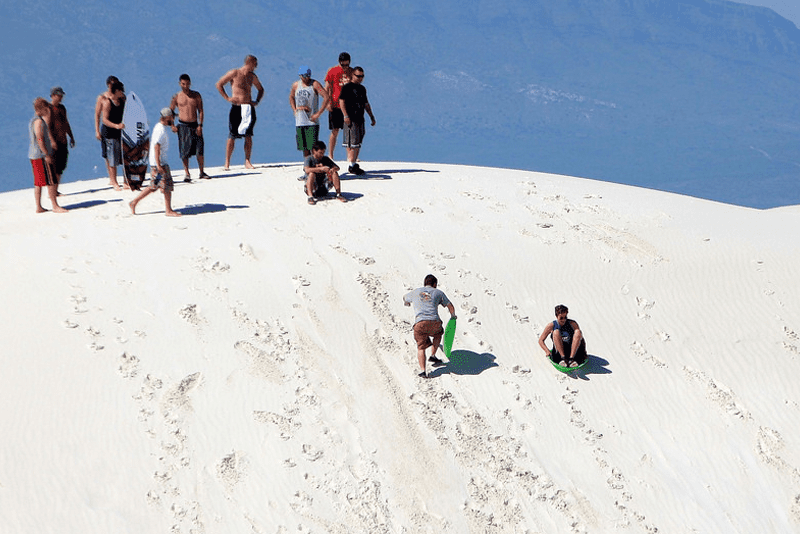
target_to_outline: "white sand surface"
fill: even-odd
[[[11,533],[522,533],[603,532],[800,533],[800,338],[800,208],[760,211],[602,182],[512,170],[366,161],[367,177],[342,181],[349,204],[328,200],[309,207],[297,180],[300,164],[262,165],[254,171],[211,169],[214,180],[176,186],[172,203],[184,217],[166,218],[159,193],[144,199],[133,217],[127,204],[134,194],[110,190],[106,178],[61,185],[67,214],[34,214],[32,190],[0,194],[0,340],[0,533]],[[421,380],[410,330],[414,315],[401,299],[429,273],[434,273],[459,314],[453,361]],[[591,360],[577,377],[554,370],[536,343],[558,303],[565,303],[585,334]]]

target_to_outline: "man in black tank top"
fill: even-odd
[[[106,147],[106,160],[110,183],[116,191],[122,189],[117,180],[117,166],[122,165],[121,131],[124,129],[123,116],[125,100],[124,87],[121,82],[115,82],[111,84],[109,91],[112,97],[106,99],[102,104],[101,117],[101,135]]]
[[[555,307],[556,320],[546,326],[539,339],[539,345],[545,352],[546,356],[563,367],[576,367],[584,362],[587,357],[585,342],[582,332],[577,322],[567,318],[568,308],[562,304]],[[554,347],[550,350],[544,342],[550,336]]]

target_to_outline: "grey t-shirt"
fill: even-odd
[[[438,314],[438,309],[439,305],[447,306],[451,304],[448,298],[442,291],[432,287],[427,286],[421,288],[415,289],[404,296],[404,301],[413,305],[416,314],[415,323],[425,320],[441,320]]]

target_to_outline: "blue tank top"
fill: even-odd
[[[553,334],[554,336],[557,329],[560,333],[562,341],[565,344],[570,345],[574,334],[574,329],[570,323],[568,319],[563,327],[559,325],[557,320],[553,321],[554,330]]]

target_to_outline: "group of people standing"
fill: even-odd
[[[312,78],[311,68],[304,66],[299,69],[300,79],[292,84],[289,99],[295,117],[297,148],[303,152],[305,190],[312,205],[333,186],[340,201],[348,201],[341,193],[339,174],[340,169],[333,161],[334,151],[340,130],[344,132],[343,139],[347,152],[348,172],[357,175],[365,174],[358,164],[358,157],[365,133],[365,113],[369,115],[373,126],[376,122],[363,85],[364,71],[361,67],[351,68],[349,54],[344,52],[339,55],[339,63],[328,71],[324,86]],[[188,74],[182,74],[179,79],[181,90],[173,96],[169,106],[161,110],[158,123],[151,134],[149,157],[152,180],[150,186],[130,204],[133,213],[139,200],[159,188],[164,191],[167,215],[181,215],[172,209],[170,200],[173,182],[166,156],[169,143],[167,133],[170,129],[178,134],[180,156],[185,170],[184,182],[190,182],[189,159],[196,156],[201,180],[211,178],[204,170],[203,101],[201,94],[191,89],[191,80]],[[51,91],[51,103],[39,97],[34,102],[34,116],[30,123],[30,144],[29,155],[33,169],[37,212],[47,211],[41,205],[41,190],[46,187],[55,212],[67,212],[57,202],[57,188],[68,158],[67,136],[72,147],[75,143],[63,103],[64,91],[59,86]],[[244,138],[245,167],[251,170],[252,138],[256,121],[256,108],[264,96],[264,89],[255,72],[259,63],[255,56],[247,55],[241,67],[229,70],[217,81],[216,87],[222,97],[231,104],[229,115],[229,134],[226,144],[224,169],[229,170],[236,139]],[[110,185],[116,190],[141,188],[141,183],[124,174],[124,182],[119,184],[117,168],[124,164],[122,134],[125,127],[123,117],[126,101],[124,86],[114,75],[106,79],[107,90],[97,96],[94,121],[96,138],[101,142],[101,154],[106,163]],[[326,145],[319,139],[319,118],[326,109],[329,115],[330,141],[329,157],[325,156]],[[225,90],[230,84],[230,94]]]

